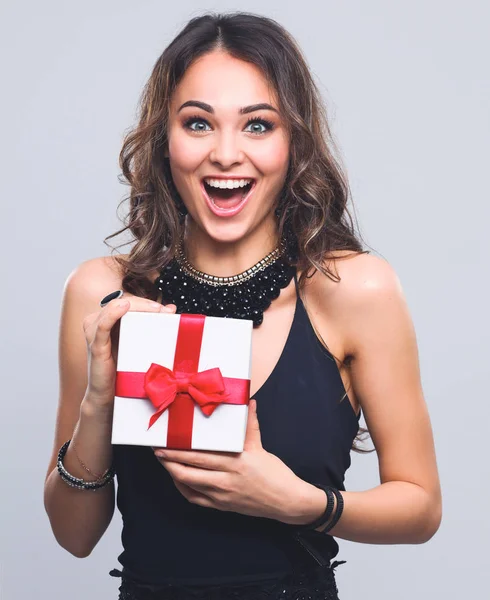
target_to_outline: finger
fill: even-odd
[[[116,322],[128,311],[130,304],[128,300],[117,300],[113,305],[113,300],[105,307],[101,311],[99,317],[95,323],[94,322],[95,328],[90,344],[92,352],[97,352],[106,348],[110,340],[111,331]]]
[[[184,484],[200,491],[225,491],[227,487],[225,473],[218,471],[203,469],[171,461],[160,459],[161,464],[163,465],[175,481]]]
[[[257,409],[256,399],[251,399],[249,403],[249,407],[246,428],[246,432],[245,443],[244,447],[249,450],[262,447],[261,437],[259,424],[256,407]]]
[[[110,301],[118,299],[125,293],[122,289],[119,289],[115,291],[110,293],[103,298],[100,302],[100,306],[103,307],[107,305]]]
[[[162,312],[162,308],[165,312],[169,312],[166,307],[159,302],[150,300],[150,299],[139,297],[134,296],[130,296],[129,298],[131,311],[146,312]]]
[[[260,429],[257,412],[257,403],[255,399],[251,400],[253,410],[252,411],[252,428],[259,432],[259,436],[260,434]]]
[[[219,471],[228,471],[232,470],[232,464],[238,460],[236,456],[230,453],[220,452],[212,453],[214,452],[195,451],[164,449],[157,448],[154,451],[157,458],[164,458],[164,459],[205,469],[209,469]]]
[[[175,304],[166,304],[161,308],[163,308],[162,312],[175,313],[176,313],[177,308]]]
[[[118,352],[119,348],[120,328],[120,320],[117,320],[115,324],[112,328],[110,333],[111,345],[111,349],[114,360],[117,365]]]
[[[130,310],[145,311],[153,311],[158,312],[162,309],[162,305],[160,302],[125,292],[120,296],[115,297],[103,304],[103,309],[109,308],[117,304],[118,300],[130,300]],[[113,294],[109,294],[106,298],[110,297]],[[106,299],[104,298],[101,302],[102,302]]]
[[[211,497],[202,492],[200,492],[184,484],[178,482],[174,480],[174,485],[183,496],[191,503],[206,507],[213,508],[217,508],[216,504]]]
[[[97,321],[95,323],[96,328],[94,332],[94,342],[103,346],[107,343],[111,331],[125,313],[130,311],[137,312],[161,312],[163,307],[159,302],[155,302],[145,298],[129,295],[117,300],[111,300],[100,310]],[[118,338],[116,330],[112,336]]]
[[[176,311],[176,306],[173,304],[168,304],[164,305],[159,302],[149,300],[149,299],[132,296],[130,299],[131,305],[130,310],[140,312],[152,312],[175,313]]]

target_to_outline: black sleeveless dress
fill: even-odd
[[[124,550],[118,558],[124,570],[113,569],[109,574],[122,578],[120,600],[210,598],[301,598],[293,589],[308,592],[304,598],[338,598],[332,569],[343,561],[330,564],[340,548],[331,535],[314,531],[302,533],[299,540],[295,538],[295,527],[275,520],[202,507],[188,502],[176,488],[170,475],[158,461],[149,447],[114,445],[113,450],[117,481],[117,505],[123,517],[122,543]],[[297,290],[295,314],[284,349],[272,373],[255,395],[263,448],[277,456],[302,479],[312,483],[324,483],[345,491],[344,476],[351,463],[350,454],[352,443],[358,431],[360,414],[356,415],[348,398],[335,360],[318,340]],[[201,595],[207,590],[213,590],[211,595]]]

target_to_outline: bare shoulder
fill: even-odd
[[[95,310],[100,308],[99,303],[102,298],[110,293],[123,288],[123,280],[125,273],[124,266],[113,256],[103,256],[86,260],[78,265],[67,277],[64,291],[66,296],[73,299],[77,299],[78,304],[84,304],[86,309],[91,309]],[[156,269],[147,274],[148,281],[154,282],[160,272]],[[117,258],[122,259],[123,263],[128,260],[128,254],[118,254]]]
[[[401,291],[399,279],[394,269],[386,259],[370,254],[351,254],[350,256],[335,258],[335,267],[340,278],[338,290],[342,297],[342,301],[354,304],[365,301],[369,297],[374,296],[378,293]]]
[[[415,333],[400,280],[392,265],[386,260],[380,257],[368,254],[360,254],[351,260],[339,261],[337,267],[341,279],[335,297],[334,304],[343,329],[344,347],[347,355],[359,358],[362,353],[372,351],[374,342],[373,336],[380,338],[388,327],[391,335],[398,335],[400,339],[415,342]]]
[[[363,323],[373,325],[372,318],[382,319],[384,311],[389,308],[393,310],[395,306],[402,310],[406,309],[404,296],[398,276],[388,261],[383,258],[370,254],[340,251],[331,254],[325,262],[325,266],[340,279],[336,282],[318,271],[306,285],[305,291],[308,296],[312,307],[320,323],[327,320],[330,330],[337,332],[338,345],[344,358],[355,354],[357,340]]]
[[[123,276],[121,267],[114,257],[108,256],[103,256],[86,260],[79,264],[67,277],[66,285],[75,288],[79,288],[89,295],[105,295],[117,289],[120,289]]]
[[[76,324],[81,323],[86,316],[100,310],[100,300],[113,291],[121,289],[123,276],[121,267],[113,257],[104,256],[86,260],[77,265],[68,275],[64,284],[62,298],[62,328],[65,323]]]

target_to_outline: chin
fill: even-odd
[[[229,222],[223,223],[222,221],[217,223],[201,222],[199,225],[205,234],[215,242],[226,244],[237,243],[249,236],[256,228],[249,223],[240,222],[234,223]]]

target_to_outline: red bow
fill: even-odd
[[[150,419],[148,430],[153,424],[176,398],[178,394],[188,394],[199,406],[205,415],[209,416],[213,413],[217,406],[227,400],[229,395],[226,391],[223,378],[219,368],[214,368],[194,373],[176,372],[153,362],[144,377],[144,389],[148,397],[157,410]]]

